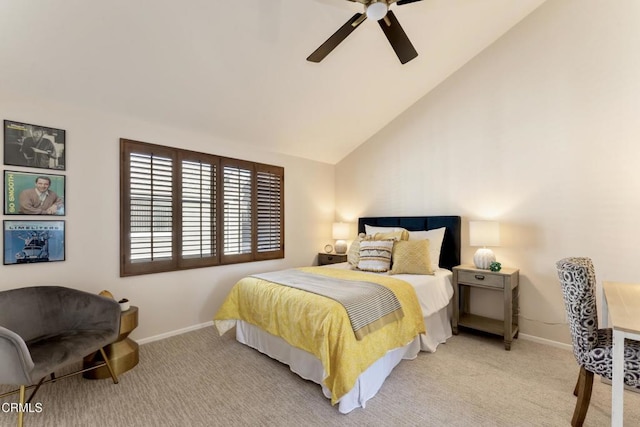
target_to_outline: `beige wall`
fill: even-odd
[[[81,106],[53,105],[20,96],[20,85],[10,88],[0,85],[0,112],[2,118],[61,128],[67,130],[67,261],[40,265],[0,266],[0,289],[41,284],[59,284],[96,292],[106,289],[140,307],[140,325],[132,337],[145,339],[208,322],[236,279],[253,272],[310,264],[329,239],[335,204],[337,217],[350,220],[362,215],[458,214],[464,216],[463,261],[470,263],[474,249],[469,247],[466,231],[468,219],[492,218],[502,221],[503,246],[494,250],[502,264],[521,268],[521,325],[525,334],[567,343],[568,331],[553,263],[563,256],[590,255],[596,263],[598,279],[640,281],[634,266],[638,231],[634,215],[640,205],[640,175],[637,171],[640,99],[640,28],[636,23],[640,5],[636,0],[553,0],[546,4],[335,167],[320,163],[260,151],[166,123],[152,123],[130,120],[124,110],[120,116],[89,110]],[[118,271],[119,178],[118,139],[122,137],[285,166],[286,179],[286,259],[119,279]],[[492,298],[479,294],[473,309],[490,315],[501,312]]]
[[[42,284],[53,284],[79,288],[95,293],[107,288],[118,298],[126,297],[140,309],[140,324],[131,337],[144,339],[173,332],[211,321],[215,312],[233,284],[241,277],[250,273],[311,264],[327,242],[334,215],[334,166],[260,151],[184,129],[173,128],[160,123],[147,123],[79,108],[47,104],[40,100],[28,100],[8,92],[0,86],[0,115],[4,119],[33,123],[66,130],[67,168],[63,173],[67,177],[66,200],[67,215],[63,217],[46,217],[46,219],[64,219],[66,223],[66,261],[45,264],[0,266],[0,290]],[[285,259],[124,278],[119,278],[119,141],[121,137],[154,143],[182,147],[187,149],[284,166],[285,170]],[[44,219],[41,217],[3,215],[3,219]],[[44,171],[4,165],[4,170]]]
[[[365,215],[459,214],[463,217],[463,262],[471,263],[474,249],[468,246],[467,220],[492,218],[502,222],[503,246],[495,249],[499,262],[521,269],[521,333],[567,343],[568,337],[564,308],[555,270],[555,262],[565,256],[588,256],[594,259],[599,286],[602,280],[640,281],[636,265],[638,236],[637,213],[640,209],[640,127],[640,54],[639,2],[635,0],[554,0],[546,3],[365,144],[338,164],[336,174],[336,215],[349,218]],[[500,316],[499,304],[488,295],[478,295],[474,311]],[[392,81],[385,90],[394,90]]]

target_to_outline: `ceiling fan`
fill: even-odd
[[[397,3],[398,6],[422,0],[347,0],[353,2],[358,2],[363,4],[365,8],[365,13],[357,13],[346,23],[341,27],[307,58],[308,61],[315,62],[320,62],[363,22],[368,18],[377,20],[379,24],[399,59],[403,65],[418,56],[418,54],[393,13],[388,7],[393,3]]]

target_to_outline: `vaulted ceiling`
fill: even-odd
[[[0,84],[27,95],[205,132],[236,143],[254,145],[268,150],[330,163],[338,162],[538,7],[545,0],[424,0],[391,8],[420,55],[402,66],[377,23],[367,20],[319,64],[304,59],[357,12],[363,12],[363,4],[342,0],[114,0],[106,1],[84,0],[1,0],[0,5]]]

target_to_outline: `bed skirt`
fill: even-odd
[[[406,346],[391,350],[378,360],[359,376],[357,381],[353,388],[338,401],[338,411],[345,414],[357,408],[364,408],[367,401],[375,396],[394,367],[404,360],[414,359],[420,350],[430,352],[434,352],[439,344],[443,343],[452,336],[448,306],[425,319],[427,334],[422,334]],[[331,392],[321,383],[325,375],[321,362],[314,355],[289,345],[281,338],[265,332],[259,328],[243,321],[237,321],[236,330],[236,339],[240,342],[259,351],[264,354],[289,366],[291,371],[303,378],[321,385],[324,396],[331,399]]]

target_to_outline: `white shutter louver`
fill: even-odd
[[[264,171],[258,171],[256,176],[257,186],[257,253],[264,253],[282,250],[283,233],[282,226],[283,220],[281,187],[282,189],[282,177],[276,174]]]
[[[215,209],[216,193],[216,169],[215,165],[192,161],[182,161],[182,258],[199,258],[216,256],[216,213]]]
[[[151,154],[130,153],[130,213],[131,235],[130,242],[131,262],[145,262],[172,259],[172,220],[173,193],[172,180],[172,159]]]
[[[223,251],[224,255],[235,255],[252,253],[252,170],[245,168],[234,166],[224,166],[223,171],[223,175],[224,187],[223,192],[224,216]]]

